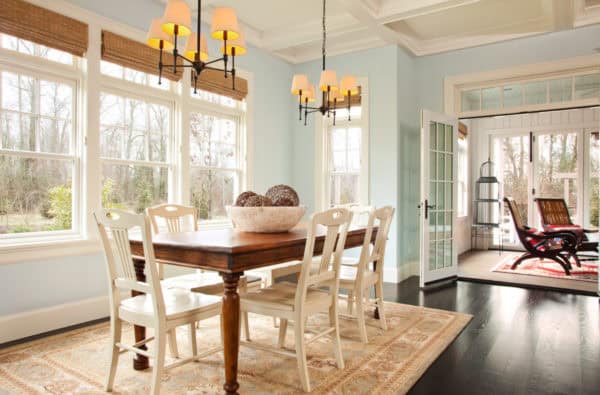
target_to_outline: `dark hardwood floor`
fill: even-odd
[[[547,291],[458,281],[458,282],[427,291],[419,291],[418,278],[413,277],[399,284],[387,284],[384,292],[387,300],[472,314],[473,319],[460,335],[443,353],[414,386],[411,390],[412,394],[600,394],[600,306],[598,297],[594,297]]]

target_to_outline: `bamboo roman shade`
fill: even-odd
[[[142,43],[108,31],[102,30],[102,59],[109,62],[150,74],[158,74],[158,67],[160,56],[160,51],[152,48]],[[174,81],[179,81],[183,73],[183,67],[178,67],[177,73],[173,73],[172,67],[165,67],[162,74],[164,78]],[[172,56],[168,51],[164,51],[163,56],[163,64],[173,64],[173,60]],[[182,65],[181,61],[178,61],[178,65]]]
[[[197,88],[205,91],[229,97],[235,100],[241,100],[245,99],[248,93],[248,81],[237,76],[236,79],[235,90],[232,89],[232,77],[224,78],[223,72],[215,70],[205,69],[200,73],[198,81]],[[194,85],[193,74],[191,84]]]
[[[0,32],[73,54],[80,57],[84,55],[88,46],[88,25],[84,23],[22,0],[2,0],[0,6]]]

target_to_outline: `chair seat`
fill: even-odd
[[[342,266],[340,272],[340,286],[343,287],[348,285],[352,285],[356,282],[357,276],[358,268],[353,266]],[[376,272],[370,271],[366,271],[363,278],[364,284],[373,284],[377,282],[378,276]]]
[[[201,273],[195,273],[177,276],[168,278],[162,281],[163,287],[170,289],[180,289],[214,295],[223,293],[223,284],[221,276],[216,272],[203,272]],[[260,286],[260,278],[253,276],[245,276],[247,287],[252,287],[253,285]]]
[[[286,282],[279,282],[269,287],[260,289],[254,292],[249,292],[241,296],[241,305],[243,310],[252,311],[257,308],[260,310],[266,309],[290,311],[294,311],[297,284]],[[309,311],[331,304],[331,296],[328,292],[313,288],[308,288],[304,306]]]
[[[221,312],[221,298],[216,296],[193,292],[180,289],[163,289],[163,294],[165,306],[166,320],[175,320],[190,315],[205,313],[212,311],[217,315]],[[154,307],[152,297],[146,294],[142,294],[134,297],[122,300],[119,309],[119,317],[124,320],[131,322],[142,322],[154,319]]]

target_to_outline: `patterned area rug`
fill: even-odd
[[[581,268],[572,263],[573,269],[568,277],[562,267],[557,263],[551,260],[545,259],[532,259],[526,260],[519,264],[515,270],[511,269],[512,264],[517,260],[519,256],[510,256],[505,258],[491,270],[495,272],[511,273],[547,277],[593,282],[598,282],[598,261],[585,261],[581,262]]]
[[[308,345],[307,351],[311,383],[315,394],[389,394],[406,393],[441,353],[458,335],[471,319],[470,315],[386,302],[389,331],[383,332],[374,318],[368,320],[369,345],[364,345],[360,342],[355,320],[341,317],[340,323],[346,369],[336,369],[329,338],[322,338]],[[108,362],[109,326],[107,322],[12,347],[0,351],[0,394],[105,394],[103,387]],[[295,359],[242,347],[240,351],[239,370],[240,394],[289,394],[302,393]],[[221,394],[224,378],[222,353],[218,352],[200,361],[169,370],[162,376],[162,394]],[[132,353],[125,353],[120,357],[114,390],[118,394],[145,394],[149,391],[150,370],[139,372],[132,369]],[[250,314],[252,340],[269,343],[277,342],[277,331],[271,318]],[[202,322],[197,332],[200,351],[209,345],[213,346],[219,343],[219,322],[216,318]],[[189,355],[186,328],[178,328],[179,351],[183,355]],[[308,326],[321,326],[328,317],[324,315],[311,318]],[[126,341],[132,344],[133,330],[126,326],[124,335]],[[286,346],[293,347],[293,326],[288,331]]]

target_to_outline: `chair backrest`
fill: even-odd
[[[567,205],[564,199],[558,198],[537,198],[535,200],[537,204],[543,227],[551,225],[572,225],[571,219]]]
[[[352,212],[343,208],[333,208],[312,215],[308,226],[307,237],[300,275],[298,282],[295,303],[297,309],[301,309],[309,287],[327,286],[332,297],[332,304],[336,301],[339,288],[339,273],[342,256],[348,231],[352,218]],[[322,253],[318,260],[314,260],[315,256],[314,252],[317,234],[320,228],[325,228],[325,236]],[[319,263],[314,266],[314,262]]]
[[[352,225],[357,225],[364,226],[368,224],[369,217],[371,213],[374,209],[374,207],[365,205],[361,205],[356,203],[352,203],[348,204],[344,204],[333,206],[336,208],[344,208],[350,210],[352,213],[352,222],[351,220]]]
[[[525,231],[525,225],[523,222],[520,210],[515,200],[511,197],[504,197],[504,201],[506,204],[513,219],[517,232],[521,231]]]
[[[384,266],[385,250],[393,217],[395,210],[392,206],[385,206],[373,211],[373,220],[371,226],[371,232],[365,242],[370,242],[373,226],[378,226],[378,231],[375,240],[373,248],[370,254],[364,258],[365,263],[363,263],[362,254],[361,255],[361,260],[358,265],[364,264],[363,268],[358,270],[363,272],[368,269],[368,264],[371,262],[377,262],[376,271],[381,274]],[[369,251],[363,245],[363,250]]]
[[[198,208],[174,204],[162,204],[156,206],[147,208],[146,212],[151,221],[154,234],[159,234],[161,231],[160,223],[163,222],[166,224],[166,229],[168,233],[179,233],[189,231],[198,231]]]
[[[120,299],[120,290],[141,292],[152,296],[155,314],[164,314],[164,302],[152,244],[152,237],[148,216],[135,214],[115,209],[101,209],[94,212],[94,216],[97,223],[101,239],[105,252],[110,293],[111,308],[117,309]],[[144,270],[146,277],[145,283],[137,280],[134,260],[131,252],[129,232],[139,228],[142,238],[145,265]]]

